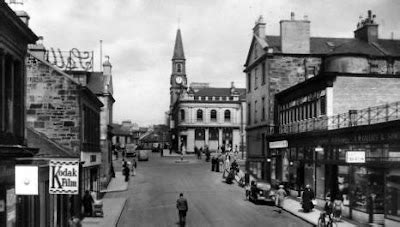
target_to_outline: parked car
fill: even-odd
[[[252,183],[249,189],[246,189],[246,195],[248,196],[248,200],[256,203],[259,202],[267,202],[272,203],[270,202],[275,202],[275,198],[276,194],[274,188],[273,190],[270,183],[262,182],[258,182],[252,181]]]
[[[139,150],[138,153],[138,160],[141,161],[148,161],[149,159],[148,150]]]
[[[138,147],[134,144],[127,144],[126,147],[126,157],[136,157],[136,147]]]

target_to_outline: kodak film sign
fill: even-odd
[[[79,159],[51,159],[49,167],[49,194],[78,194],[79,184]]]

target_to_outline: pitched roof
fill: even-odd
[[[223,88],[207,87],[209,88],[205,88],[194,91],[194,96],[231,96],[231,88]],[[238,93],[239,91],[240,99],[245,99],[246,95],[246,89],[240,88],[235,88],[235,89]]]
[[[342,38],[320,37],[310,37],[310,54],[326,55],[333,54],[358,54],[376,56],[400,56],[400,40],[395,40],[379,39],[375,42],[370,43],[354,38]],[[280,36],[266,36],[265,40],[268,44],[271,49],[272,47],[275,53],[281,53],[281,41]]]
[[[175,43],[174,51],[172,60],[185,60],[184,52],[183,47],[181,35],[181,32],[179,28],[177,31]]]
[[[39,152],[34,156],[37,157],[79,157],[79,154],[75,154],[71,151],[61,146],[49,138],[44,134],[35,130],[35,129],[28,127],[27,128],[27,142],[30,147],[32,147],[39,148]]]

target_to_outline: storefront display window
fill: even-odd
[[[316,197],[318,198],[325,199],[325,165],[319,165],[318,167],[317,165],[317,170],[316,175],[317,173],[316,191]]]
[[[13,188],[6,191],[6,202],[7,222],[7,227],[15,227],[16,225],[16,201],[15,188]]]
[[[354,187],[355,187],[352,204],[354,209],[358,209],[365,212],[371,213],[380,214],[384,212],[384,198],[383,200],[384,192],[384,171],[380,169],[375,169],[363,167],[355,167],[354,178]]]
[[[387,216],[390,218],[396,219],[396,220],[400,221],[400,173],[400,169],[392,169],[394,170],[390,170],[387,176],[386,181],[386,206]]]
[[[338,166],[338,180],[337,178],[338,184],[338,189],[343,198],[343,205],[348,206],[349,204],[349,194],[348,196],[349,190],[349,166]]]

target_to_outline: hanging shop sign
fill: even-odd
[[[78,194],[79,178],[79,159],[54,159],[50,160],[49,171],[49,194]]]
[[[287,148],[288,146],[288,141],[286,140],[283,140],[279,141],[269,142],[269,147],[270,149],[283,148]]]
[[[37,166],[17,165],[15,167],[15,191],[16,195],[38,195],[38,168]]]
[[[365,163],[366,160],[365,155],[365,151],[347,151],[346,154],[346,163]]]

